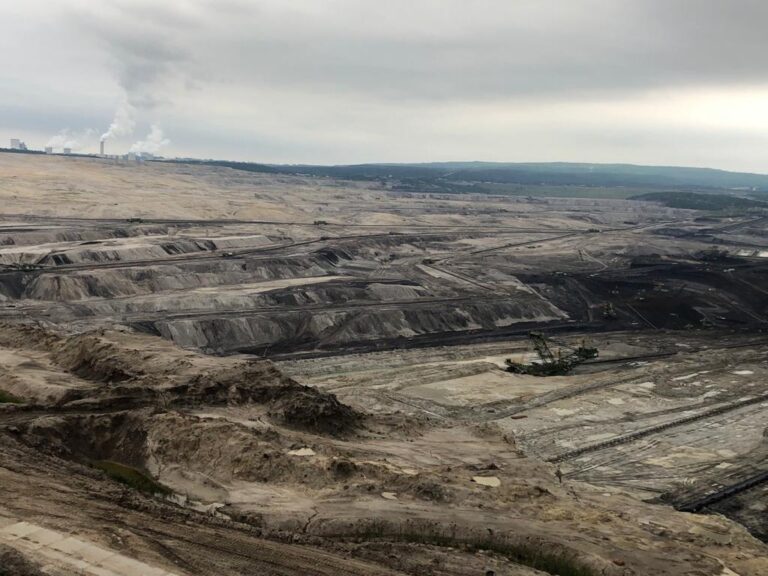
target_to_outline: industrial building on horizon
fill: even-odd
[[[101,140],[98,154],[86,153],[79,153],[73,154],[73,149],[69,146],[61,148],[61,152],[56,152],[56,147],[49,145],[45,146],[42,151],[47,155],[71,155],[97,157],[118,161],[123,160],[138,163],[142,163],[149,160],[165,160],[163,156],[156,155],[152,153],[143,151],[132,151],[122,154],[105,154],[105,141]],[[31,150],[24,141],[18,138],[10,138],[10,150],[17,151],[35,153],[41,153],[40,150]]]
[[[11,138],[10,141],[10,148],[13,150],[28,150],[28,148],[25,142],[17,138]]]

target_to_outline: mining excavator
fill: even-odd
[[[576,366],[588,360],[598,357],[598,348],[584,346],[585,344],[575,348],[565,343],[549,339],[559,346],[557,354],[553,353],[544,334],[537,332],[530,332],[529,337],[535,350],[539,357],[539,361],[524,363],[514,361],[510,359],[506,360],[507,371],[518,374],[524,374],[536,376],[547,376],[564,375],[568,373]],[[566,353],[562,354],[564,349]]]

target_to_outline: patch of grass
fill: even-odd
[[[458,526],[444,527],[434,524],[409,521],[398,525],[381,520],[373,520],[365,525],[356,535],[361,536],[366,539],[382,539],[407,543],[446,547],[462,548],[470,552],[487,551],[501,555],[518,564],[533,568],[555,576],[597,576],[597,572],[581,563],[573,554],[566,549],[546,542],[526,541],[516,541],[497,534],[474,534],[458,535]]]
[[[11,404],[20,404],[24,402],[22,399],[7,392],[0,390],[0,404],[6,403]]]
[[[172,493],[170,489],[156,481],[151,477],[136,469],[119,463],[105,460],[92,462],[94,467],[103,471],[112,479],[144,493],[168,495]]]

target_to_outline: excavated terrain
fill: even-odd
[[[767,523],[768,289],[768,249],[763,215],[715,216],[632,201],[397,193],[378,182],[360,183],[164,163],[129,164],[95,159],[0,154],[0,484],[0,574],[187,575],[207,574],[670,575],[756,576],[768,573]],[[527,333],[543,330],[561,351],[588,341],[601,354],[566,376],[539,378],[505,372],[505,359],[532,359]]]

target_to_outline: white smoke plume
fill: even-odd
[[[101,142],[112,138],[124,136],[130,136],[134,131],[136,123],[135,118],[135,109],[128,102],[124,100],[118,106],[115,113],[114,118],[107,131],[101,137]]]
[[[170,144],[170,140],[164,137],[162,129],[156,125],[152,125],[149,133],[146,137],[145,140],[139,141],[132,145],[130,152],[137,154],[147,153],[152,154],[157,154],[161,148]]]
[[[45,146],[57,149],[61,149],[68,148],[74,151],[80,150],[84,147],[83,140],[90,140],[94,135],[94,130],[88,129],[82,132],[72,132],[68,129],[63,129],[57,134],[49,139]]]

